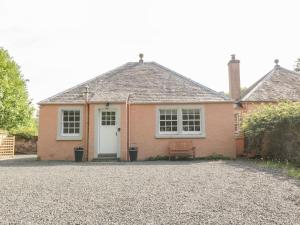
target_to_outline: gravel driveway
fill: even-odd
[[[84,163],[62,162],[39,162],[30,158],[0,161],[0,224],[143,224],[268,224],[300,224],[300,182],[283,176],[278,171],[259,168],[251,162],[239,161],[194,161],[170,162],[166,161],[127,163]]]

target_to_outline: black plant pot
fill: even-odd
[[[137,159],[137,148],[136,147],[132,147],[129,149],[129,153],[130,161],[136,161]]]
[[[75,161],[78,162],[82,162],[83,160],[84,149],[81,147],[75,147],[74,149]]]

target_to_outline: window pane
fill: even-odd
[[[102,112],[102,120],[101,125],[109,126],[113,126],[116,125],[116,112],[112,111],[104,111],[106,112]]]
[[[191,114],[187,117],[189,117],[189,120],[194,120],[194,116],[195,115]]]
[[[177,110],[175,109],[163,109],[159,110],[160,115],[159,116],[160,122],[159,120],[160,131],[163,132],[176,132],[177,130]]]
[[[61,113],[63,114],[62,120],[62,130],[64,134],[79,134],[80,132],[80,111],[78,110],[65,110]],[[76,124],[75,122],[76,120]]]
[[[200,109],[183,109],[182,112],[182,119],[183,131],[187,131],[191,132],[200,131]]]

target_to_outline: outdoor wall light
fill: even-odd
[[[106,105],[106,110],[109,106],[109,102],[107,102]]]

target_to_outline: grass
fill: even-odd
[[[246,159],[252,161],[253,161],[259,166],[272,169],[278,169],[282,170],[284,174],[288,175],[289,177],[293,177],[300,180],[300,165],[296,165],[292,163],[288,162],[282,162],[269,160],[251,159]],[[212,154],[212,155],[205,157],[196,157],[194,160],[209,160],[209,161],[220,160],[233,160],[229,157],[227,157],[222,155],[216,154]],[[146,161],[168,160],[170,158],[167,156],[161,156],[160,155],[153,157],[149,157]],[[193,160],[191,157],[180,157],[176,159],[174,160]]]
[[[217,160],[231,160],[231,158],[222,155],[216,154],[212,154],[212,155],[204,157],[197,157],[194,159],[193,159],[190,157],[178,157],[174,159],[174,157],[170,159],[173,160],[212,160],[210,161]],[[169,160],[169,157],[167,156],[163,156],[157,155],[159,156],[151,157],[147,158],[146,161],[152,161],[165,160]]]
[[[170,158],[167,156],[163,156],[157,155],[159,156],[151,157],[148,158],[144,161],[154,161],[163,160],[167,160]]]
[[[286,174],[291,177],[292,177],[296,178],[300,180],[300,167],[292,163],[286,162],[282,162],[267,160],[255,160],[258,165],[263,167],[275,169],[280,169]]]
[[[212,160],[210,161],[219,160],[233,160],[232,158],[218,154],[212,154],[212,155],[204,157],[196,157],[195,160]]]

